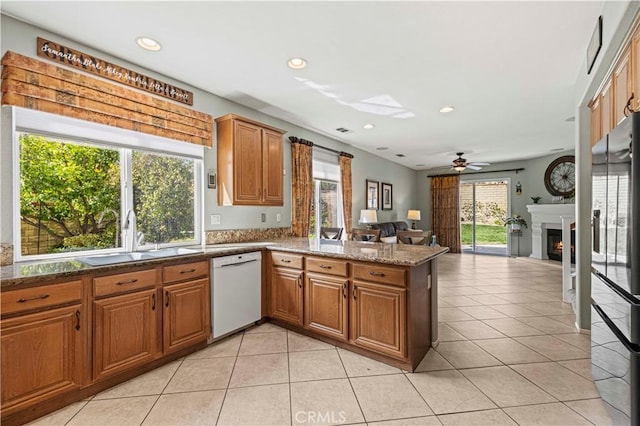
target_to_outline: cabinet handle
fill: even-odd
[[[320,265],[320,268],[325,269],[332,269],[332,266],[328,265]]]
[[[299,288],[302,288],[302,279],[301,281],[299,278],[298,283]]]
[[[196,271],[196,269],[191,269],[187,270],[182,270],[178,273],[183,274],[188,273],[192,273]]]
[[[42,294],[42,295],[31,298],[24,299],[24,298],[17,300],[17,303],[25,303],[29,301],[39,300],[46,299],[51,296],[48,294]]]
[[[285,259],[281,259],[281,262],[286,263],[291,263],[291,260]]]
[[[75,314],[77,323],[76,324],[75,328],[76,330],[80,330],[80,326],[81,314],[79,310],[76,310]]]
[[[343,298],[347,299],[347,283],[343,283],[343,287],[342,290],[343,294]]]
[[[169,307],[169,295],[168,291],[165,291],[165,307]]]
[[[156,293],[152,294],[152,310],[155,311],[156,305],[156,294],[154,294]]]
[[[383,277],[386,275],[383,273],[372,271],[370,271],[370,275],[374,276]]]
[[[115,284],[120,285],[135,283],[139,280],[138,279],[134,279],[136,278],[124,281],[119,281]]]
[[[355,285],[354,284],[353,291],[353,296],[354,300],[357,299],[357,294],[356,294],[358,287]]]

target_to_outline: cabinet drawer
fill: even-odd
[[[306,267],[307,271],[339,276],[346,277],[348,274],[347,262],[333,259],[312,257],[308,257],[306,261]]]
[[[278,266],[297,269],[303,269],[303,256],[301,255],[280,253],[278,252],[271,252],[272,263],[274,266]]]
[[[208,276],[210,261],[198,261],[200,262],[195,262],[163,267],[163,282],[166,283],[182,281],[198,277]]]
[[[2,292],[1,302],[2,314],[7,314],[69,303],[82,300],[82,280],[75,281],[17,290]]]
[[[376,264],[353,264],[353,277],[360,280],[394,285],[403,286],[405,285],[406,273],[405,269],[399,268],[380,266]]]
[[[94,288],[94,297],[99,297],[151,287],[156,285],[156,273],[155,269],[145,270],[112,275],[102,277],[94,278],[93,282]]]

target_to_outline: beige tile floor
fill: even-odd
[[[415,373],[409,373],[267,323],[237,334],[205,349],[38,420],[36,424],[65,425],[283,425],[306,424],[433,425],[553,425],[612,424],[591,379],[589,336],[575,333],[572,307],[561,302],[561,270],[546,263],[520,259],[465,254],[443,256],[439,266],[440,346],[429,352]]]

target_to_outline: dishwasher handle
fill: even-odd
[[[240,262],[234,263],[224,264],[219,267],[223,268],[221,267],[226,267],[237,266],[257,261],[257,259],[250,259],[252,260],[248,260]]]

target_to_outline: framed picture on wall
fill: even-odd
[[[382,203],[382,210],[392,210],[392,185],[387,183],[381,183]]]
[[[379,210],[379,193],[378,195],[379,187],[377,181],[370,180],[366,179],[366,208],[370,209]]]

